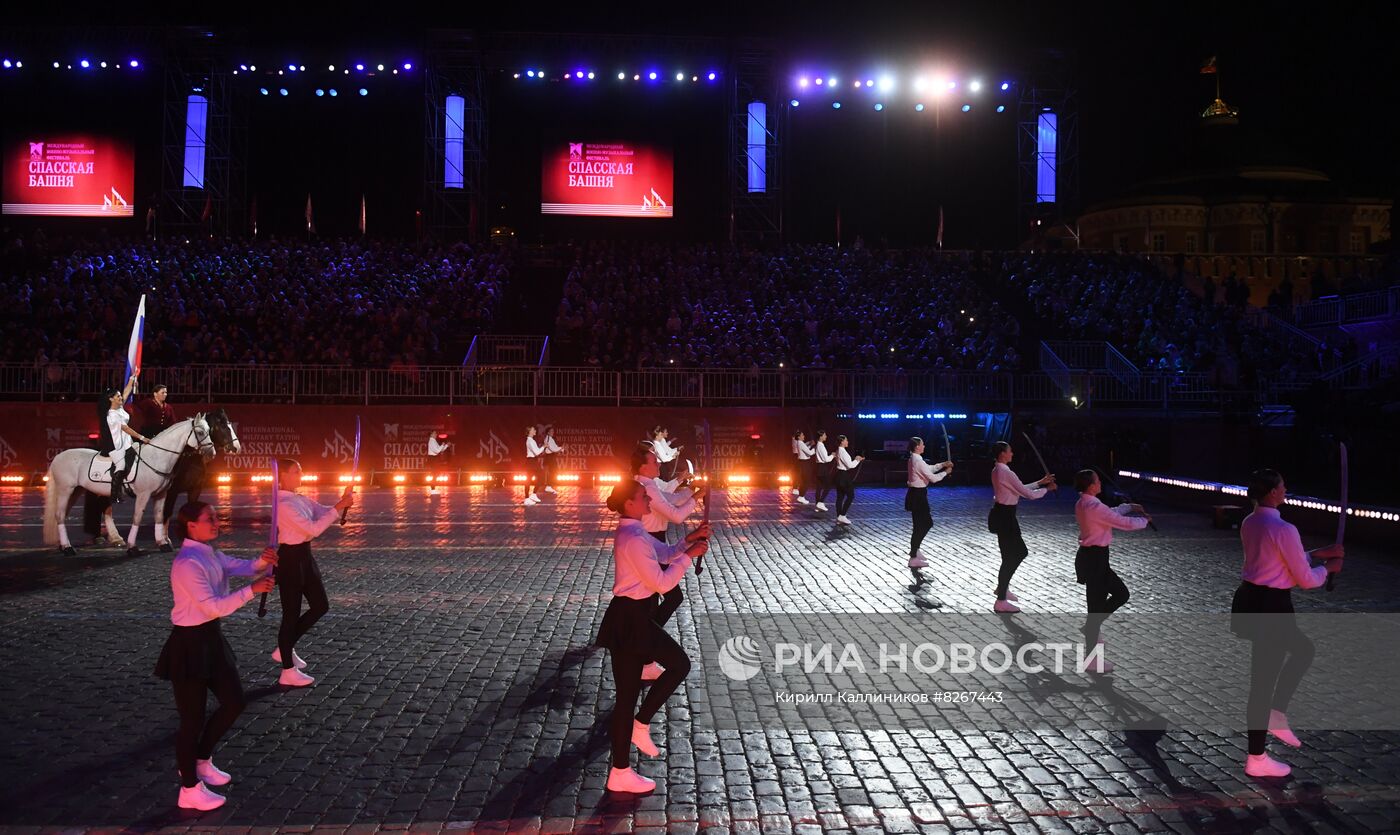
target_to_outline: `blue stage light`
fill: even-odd
[[[520,78],[520,74],[521,73],[517,72],[513,74],[513,78],[516,79]]]
[[[572,73],[566,72],[564,75],[565,80],[571,80],[572,76]]]
[[[3,59],[3,67],[7,69],[12,68],[12,62],[8,59]]]
[[[527,69],[527,75],[530,79],[535,77],[535,72],[533,69],[529,69],[528,71]]]
[[[288,89],[284,88],[279,88],[279,94],[284,97],[289,95]]]
[[[962,112],[966,113],[971,110],[971,104],[964,104],[961,108]]]
[[[879,89],[882,91],[889,91],[893,89],[895,83],[893,78],[889,76],[882,76],[879,81]]]
[[[357,63],[354,68],[358,71],[363,71],[365,66],[361,63]]]
[[[790,101],[790,105],[795,108],[799,106],[799,104],[800,104],[798,99],[793,99]]]
[[[241,64],[239,68],[241,69],[239,70],[247,71],[248,69],[247,65],[243,65]]]
[[[1005,106],[1003,105],[998,105],[996,109],[996,113],[1001,113],[1005,111]]]
[[[407,62],[403,64],[403,70],[407,71],[411,70],[414,66],[410,63]]]
[[[679,71],[676,75],[676,80],[679,81],[683,81],[684,79],[684,73]]]
[[[871,87],[874,85],[874,81],[871,79],[866,79],[865,82],[865,86],[867,87]]]
[[[264,87],[259,89],[260,94],[265,96],[269,95],[269,90]]]
[[[877,102],[874,106],[874,108],[877,112],[883,110],[883,104]]]
[[[973,80],[970,84],[970,90],[975,93],[980,91],[982,84],[979,80]]]
[[[824,84],[824,80],[821,76],[814,79],[814,83],[819,86],[821,86]]]
[[[108,65],[106,61],[102,61],[100,64],[101,69],[102,68],[107,68]]]
[[[916,112],[923,112],[925,108],[924,104],[918,103],[915,107]]]
[[[714,72],[710,72],[707,77],[709,81],[715,81],[718,75]]]
[[[648,73],[648,79],[653,81],[657,79],[657,74],[654,70]]]
[[[334,88],[333,88],[329,90],[329,95],[332,97],[337,97],[338,95],[338,91]]]
[[[1003,82],[1000,86],[1001,91],[1007,91],[1010,86],[1010,82]]]
[[[359,95],[363,96],[367,96],[368,92],[366,88],[359,88]]]
[[[579,78],[583,78],[584,76],[584,71],[580,69],[576,70],[574,74]]]
[[[325,93],[324,89],[317,88],[315,91],[315,95],[318,97],[323,97]]]
[[[834,89],[838,82],[838,77],[832,76],[827,78],[827,84],[830,89]]]
[[[381,71],[380,72],[384,71],[385,67],[383,64],[378,64],[377,67],[377,71]]]
[[[595,77],[595,73],[594,71],[590,71],[587,74],[587,78],[592,81]]]
[[[288,71],[293,71],[293,72],[297,70],[297,66],[294,64],[290,64],[286,67]]]
[[[83,59],[79,61],[81,68],[89,68],[90,65],[88,59]]]
[[[807,88],[809,81],[805,76],[798,79],[798,84],[799,88]]]
[[[841,106],[841,102],[837,101],[832,103],[833,110],[834,109],[840,109],[842,105]]]
[[[298,67],[298,70],[304,72],[306,71],[306,66],[302,65]]]

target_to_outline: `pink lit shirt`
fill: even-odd
[[[1079,545],[1086,547],[1108,547],[1112,544],[1114,530],[1140,530],[1147,527],[1148,520],[1144,517],[1130,517],[1131,507],[1127,502],[1110,509],[1097,497],[1085,493],[1080,496],[1075,508],[1075,514],[1079,529]]]
[[[1241,522],[1240,529],[1245,555],[1242,579],[1255,585],[1287,590],[1294,587],[1316,588],[1325,584],[1327,572],[1324,566],[1313,567],[1296,527],[1282,519],[1277,508],[1259,506]]]
[[[687,544],[683,542],[672,545],[662,544],[648,533],[640,520],[627,518],[621,521],[615,536],[615,578],[613,588],[613,595],[642,600],[657,594],[664,594],[678,585],[693,560],[685,551]]]

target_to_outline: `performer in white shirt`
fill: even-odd
[[[526,506],[538,504],[542,501],[535,491],[540,479],[543,463],[543,447],[536,439],[537,427],[532,424],[527,427],[527,435],[525,441],[525,448],[527,479],[527,495],[522,504]]]
[[[920,550],[921,543],[933,525],[927,492],[929,486],[946,478],[953,468],[953,462],[947,461],[931,466],[921,457],[926,445],[920,437],[915,436],[910,438],[908,446],[909,454],[905,509],[913,515],[913,529],[910,542],[908,566],[912,569],[927,567],[928,563]]]
[[[791,485],[791,494],[794,496],[799,496],[800,492],[797,486],[800,479],[800,462],[798,458],[799,446],[798,438],[795,434],[791,440],[791,451],[793,458],[793,481]]]
[[[609,509],[623,516],[614,540],[615,575],[613,597],[603,617],[596,643],[609,649],[617,694],[610,723],[611,765],[607,786],[609,791],[644,793],[655,789],[655,782],[636,773],[630,766],[630,747],[634,745],[645,755],[655,757],[660,753],[650,737],[649,725],[656,713],[689,673],[690,660],[679,644],[654,622],[658,596],[677,586],[694,559],[707,552],[709,529],[703,526],[672,547],[661,543],[647,533],[641,521],[650,512],[648,493],[637,481],[626,481],[614,487],[606,503]],[[635,710],[642,685],[643,665],[659,660],[666,672],[653,684],[640,709]]]
[[[804,505],[810,504],[805,495],[811,486],[812,476],[812,463],[815,450],[805,442],[805,433],[799,429],[794,435],[794,442],[797,458],[796,485],[797,502]]]
[[[558,444],[554,437],[554,428],[552,424],[546,424],[543,431],[544,438],[542,449],[543,464],[542,469],[544,475],[545,491],[552,494],[556,494],[555,481],[559,460],[558,456],[562,453],[564,447]]]
[[[856,491],[855,482],[858,467],[865,457],[861,456],[851,457],[849,450],[849,438],[843,434],[837,436],[836,470],[837,512],[836,522],[845,526],[851,524],[847,515],[854,500]]]
[[[114,449],[109,454],[112,462],[110,471],[111,483],[111,501],[119,504],[128,494],[122,483],[130,473],[132,464],[137,456],[136,442],[149,443],[150,439],[130,426],[130,416],[123,405],[135,388],[140,371],[131,376],[123,390],[111,388],[105,390],[103,396],[109,406],[104,419]]]
[[[1013,603],[1018,599],[1009,591],[1009,585],[1017,569],[1028,553],[1016,515],[1017,506],[1021,498],[1033,500],[1042,498],[1046,493],[1057,489],[1054,474],[1048,474],[1036,482],[1026,485],[1008,466],[1015,456],[1010,443],[1001,441],[994,444],[992,450],[995,463],[991,472],[994,500],[988,519],[988,531],[996,534],[1001,558],[994,609],[998,613],[1016,613],[1021,610]]]
[[[171,526],[174,533],[185,538],[171,565],[170,580],[174,604],[171,613],[172,628],[155,667],[155,675],[171,682],[180,721],[176,735],[176,757],[181,783],[178,807],[206,811],[223,806],[225,798],[207,787],[229,784],[231,777],[212,763],[213,748],[246,706],[233,651],[221,631],[220,620],[252,600],[257,593],[270,591],[275,583],[267,572],[279,561],[275,549],[268,546],[256,560],[233,559],[211,546],[220,533],[216,508],[194,500],[182,506]],[[257,576],[253,583],[230,593],[229,576]],[[207,694],[212,692],[219,705],[205,721]]]
[[[825,430],[818,429],[814,446],[814,465],[816,473],[817,491],[815,512],[826,512],[828,508],[823,501],[831,490],[835,468],[835,456],[828,451],[825,444],[827,436]]]
[[[296,644],[330,608],[320,572],[311,550],[310,541],[325,531],[337,520],[339,513],[354,505],[354,486],[348,485],[335,506],[324,506],[296,492],[300,487],[302,474],[301,465],[294,459],[279,459],[278,525],[279,563],[276,578],[281,604],[282,618],[278,634],[278,646],[272,655],[273,661],[282,664],[278,683],[288,686],[309,686],[315,679],[304,672],[306,663],[295,651]],[[307,612],[300,611],[303,598],[307,601]]]
[[[449,442],[447,432],[431,432],[427,441],[427,454],[429,459],[430,475],[435,476],[431,471],[445,459],[453,444]],[[429,495],[434,497],[438,494],[436,481],[430,482]]]
[[[1295,586],[1313,590],[1326,584],[1327,574],[1340,572],[1345,554],[1342,544],[1338,543],[1308,552],[1304,550],[1298,528],[1282,519],[1278,509],[1285,501],[1286,489],[1282,476],[1276,470],[1266,469],[1252,473],[1247,491],[1256,508],[1239,526],[1244,552],[1242,582],[1232,599],[1232,632],[1252,641],[1249,694],[1247,707],[1248,747],[1245,770],[1252,777],[1280,777],[1289,775],[1291,767],[1270,757],[1266,751],[1267,736],[1272,735],[1291,747],[1301,747],[1301,742],[1290,728],[1286,713],[1289,702],[1314,659],[1314,644],[1296,625],[1291,591]],[[1324,565],[1314,566],[1309,557],[1324,560]],[[1270,614],[1272,618],[1250,618],[1257,614]]]
[[[669,440],[669,428],[658,424],[651,430],[651,445],[661,466],[661,478],[665,481],[670,481],[676,479],[676,472],[679,462],[679,450],[683,448],[683,444],[671,444]]]
[[[634,450],[630,462],[635,481],[645,488],[649,502],[649,510],[642,520],[644,530],[662,544],[666,543],[666,532],[670,524],[684,525],[685,520],[698,508],[698,501],[706,489],[674,488],[675,482],[662,482],[659,477],[659,465],[653,450],[643,442]],[[654,622],[663,628],[684,600],[682,589],[679,584],[665,593],[654,615]],[[652,681],[660,678],[664,669],[654,661],[643,668],[643,681]],[[672,484],[671,491],[665,488]]]
[[[1151,521],[1151,516],[1130,516],[1131,513],[1146,514],[1141,505],[1124,503],[1110,509],[1099,498],[1102,486],[1097,473],[1091,469],[1084,469],[1075,474],[1075,487],[1080,496],[1075,508],[1075,515],[1079,530],[1079,546],[1075,559],[1076,581],[1085,586],[1087,619],[1083,630],[1088,644],[1102,644],[1101,627],[1107,617],[1127,602],[1130,596],[1128,588],[1110,566],[1109,552],[1114,530],[1132,531],[1145,529]],[[1099,661],[1087,665],[1089,673],[1111,673],[1114,666],[1099,652]]]

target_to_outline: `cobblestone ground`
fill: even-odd
[[[310,689],[283,691],[270,660],[278,614],[259,621],[252,605],[226,620],[225,632],[237,653],[250,704],[215,756],[234,777],[225,808],[201,815],[175,809],[174,710],[167,685],[150,674],[169,625],[168,554],[127,559],[121,551],[88,547],[69,558],[41,548],[39,490],[0,490],[0,728],[0,826],[12,831],[196,829],[579,831],[662,832],[918,831],[1110,832],[1400,832],[1400,732],[1306,732],[1287,782],[1245,778],[1240,735],[1090,731],[991,733],[949,730],[830,731],[769,725],[718,731],[708,714],[704,677],[693,673],[653,725],[663,755],[639,767],[659,788],[646,797],[608,796],[606,724],[614,693],[606,657],[590,644],[610,587],[610,519],[598,490],[567,488],[540,507],[522,508],[503,490],[455,488],[439,498],[404,488],[369,492],[346,528],[333,528],[317,544],[332,611],[299,646],[318,682]],[[903,558],[909,528],[900,490],[862,490],[846,533],[772,490],[744,490],[716,498],[716,541],[704,576],[686,578],[687,602],[670,627],[694,657],[706,616],[798,612],[913,613],[936,618],[909,589]],[[1114,562],[1134,591],[1129,611],[1218,612],[1227,609],[1240,562],[1238,534],[1213,530],[1199,514],[1158,512],[1161,533],[1120,539]],[[943,611],[986,612],[996,571],[995,540],[985,532],[986,490],[949,488],[934,491],[936,526],[926,546]],[[1031,552],[1015,585],[1028,611],[1076,611],[1082,592],[1073,582],[1071,495],[1023,506],[1022,521]],[[1299,611],[1395,611],[1400,567],[1377,549],[1355,546],[1336,592],[1299,594]],[[266,536],[266,496],[224,489],[216,494],[229,523],[221,548],[250,557]]]

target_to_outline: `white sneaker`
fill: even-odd
[[[650,738],[649,725],[634,720],[631,740],[640,752],[649,757],[655,757],[659,755],[659,750]]]
[[[1099,653],[1097,660],[1086,660],[1084,667],[1083,672],[1096,675],[1104,675],[1112,673],[1115,669],[1115,665],[1107,659],[1103,650],[1104,646],[1104,642],[1101,637],[1096,644],[1096,649]]]
[[[850,520],[846,516],[842,515],[837,515],[836,521],[838,524],[849,525],[851,524]]]
[[[1294,748],[1300,748],[1302,745],[1301,741],[1291,729],[1285,714],[1276,710],[1271,710],[1269,721],[1268,733],[1287,745]]]
[[[631,767],[619,769],[615,768],[611,769],[606,787],[609,791],[635,793],[641,794],[653,791],[656,785],[654,781],[637,774]]]
[[[293,649],[293,665],[295,669],[300,670],[306,668],[307,662],[303,659]],[[273,661],[280,665],[282,662],[282,656],[280,652],[280,647],[273,650],[272,657]]]
[[[556,494],[558,492],[552,487],[546,487],[545,490],[548,493],[552,494]]]
[[[279,684],[285,686],[302,687],[311,685],[315,679],[311,676],[304,673],[300,670],[294,668],[282,670],[279,677]]]
[[[1266,753],[1258,755],[1247,755],[1245,771],[1248,776],[1257,777],[1275,778],[1288,776],[1291,772],[1291,767],[1285,763],[1275,760]]]
[[[799,495],[796,501],[800,504],[807,505],[811,503],[804,497]]]
[[[664,668],[658,664],[653,662],[646,665],[643,669],[641,679],[644,683],[658,680],[664,672]]]
[[[210,790],[201,782],[190,788],[181,787],[177,803],[180,808],[208,811],[219,808],[225,803],[226,798]]]
[[[196,774],[199,780],[208,786],[222,786],[228,784],[231,780],[231,775],[223,771],[213,764],[211,759],[196,760]]]
[[[438,494],[436,486],[429,488],[428,493],[428,497],[436,497]]]
[[[791,490],[791,494],[795,496],[797,496],[801,494],[797,488],[792,488]]]
[[[824,503],[819,501],[815,506],[815,510],[818,512],[828,512],[828,507]]]
[[[920,568],[927,567],[929,564],[922,554],[919,554],[907,561],[910,568]]]
[[[540,502],[541,501],[536,495],[532,494],[522,502],[522,506],[531,506]]]
[[[994,612],[998,613],[1009,614],[1019,613],[1022,611],[1009,600],[997,600],[994,606]]]

